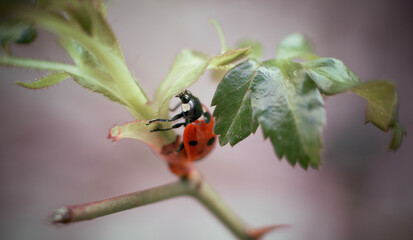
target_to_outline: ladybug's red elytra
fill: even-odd
[[[213,132],[214,121],[210,113],[206,107],[202,105],[198,98],[193,95],[190,91],[186,90],[176,96],[180,98],[181,103],[178,104],[172,111],[176,110],[180,105],[183,111],[181,112],[170,119],[152,119],[146,124],[148,125],[154,122],[171,122],[182,118],[186,121],[174,124],[171,128],[160,128],[152,129],[151,132],[162,131],[166,131],[184,126],[183,140],[179,147],[176,150],[177,153],[185,149],[187,159],[191,162],[202,159],[204,157],[212,150],[215,144],[216,136]]]

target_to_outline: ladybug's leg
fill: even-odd
[[[205,123],[209,123],[211,119],[211,116],[209,112],[204,112],[203,114],[205,118]]]
[[[180,123],[178,123],[173,125],[171,128],[161,129],[154,129],[150,130],[151,132],[160,131],[166,131],[181,127],[181,126],[185,126],[187,124],[184,122]]]
[[[176,153],[180,152],[183,148],[184,150],[184,143],[182,142],[178,149],[177,148]]]
[[[183,117],[183,113],[180,113],[176,115],[171,119],[155,119],[149,120],[149,122],[145,124],[148,125],[154,122],[169,122],[174,121],[182,117]]]

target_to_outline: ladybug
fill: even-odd
[[[190,162],[202,159],[204,157],[212,150],[215,144],[216,136],[213,132],[214,121],[208,109],[202,104],[198,98],[193,95],[190,91],[186,90],[176,96],[180,98],[181,103],[180,103],[170,111],[176,110],[180,105],[182,110],[181,112],[170,119],[152,119],[145,125],[148,125],[154,122],[171,122],[182,118],[186,121],[174,124],[171,128],[160,129],[162,128],[151,129],[151,132],[162,131],[167,131],[184,126],[185,128],[183,134],[183,141],[176,151],[177,153],[184,149],[186,153],[187,158]]]

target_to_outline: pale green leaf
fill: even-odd
[[[72,39],[68,38],[59,38],[58,41],[61,46],[67,51],[73,60],[76,64],[77,65],[82,68],[93,68],[91,69],[99,68],[103,70],[104,67],[102,65],[97,59],[91,52],[76,41]]]
[[[258,66],[257,62],[253,60],[249,60],[238,65],[229,71],[222,80],[217,88],[212,101],[212,105],[216,105],[213,115],[215,119],[214,132],[219,135],[219,141],[220,145],[224,145],[228,143],[232,146],[241,141],[256,131],[258,124],[257,122],[253,120],[252,115],[250,91],[252,79],[254,77],[254,73]]]
[[[70,37],[78,41],[90,50],[99,51],[103,50],[115,57],[117,61],[124,61],[123,54],[118,43],[116,38],[104,16],[102,9],[92,2],[80,1],[73,1],[69,4],[64,1],[50,1],[50,2],[39,4],[37,8],[31,9],[22,9],[16,12],[20,18],[36,23],[40,27],[48,31],[52,32],[61,37]]]
[[[120,95],[115,91],[116,87],[116,82],[111,78],[110,74],[106,71],[104,67],[90,51],[74,40],[66,38],[59,38],[58,40],[60,45],[67,51],[82,73],[90,77],[86,79],[79,76],[75,76],[74,79],[79,85],[92,91],[103,95],[112,101],[117,102],[127,107],[127,105]]]
[[[261,44],[257,41],[248,39],[243,39],[245,40],[240,41],[240,43],[236,45],[240,48],[244,48],[251,47],[252,52],[251,53],[248,57],[252,59],[259,60],[263,55],[263,48]]]
[[[239,60],[244,58],[250,54],[252,52],[251,47],[246,47],[248,48],[245,48],[230,50],[211,59],[208,66],[208,69],[213,69],[217,68],[218,69],[227,68],[227,69],[231,68],[233,63]]]
[[[407,131],[406,130],[400,123],[396,122],[393,128],[393,132],[392,136],[391,141],[388,148],[390,150],[395,151],[401,146],[403,138],[407,135]]]
[[[176,58],[167,76],[159,86],[157,90],[155,95],[155,99],[153,103],[154,109],[158,109],[158,118],[168,118],[169,107],[169,103],[172,98],[190,86],[202,76],[206,69],[210,58],[203,54],[202,53],[190,50],[183,50]]]
[[[406,129],[398,122],[398,99],[396,86],[393,82],[387,81],[382,81],[372,81],[363,83],[353,88],[352,91],[367,100],[367,105],[365,117],[366,123],[371,122],[380,129],[384,131],[392,130],[393,132],[389,146],[389,150],[397,150],[401,146],[403,138],[406,134]]]
[[[309,75],[316,83],[322,92],[326,94],[331,95],[347,91],[361,82],[356,75],[341,61],[337,59],[331,58],[320,58],[318,59],[306,62],[303,65],[305,69]]]
[[[87,79],[79,76],[73,75],[73,77],[74,81],[83,87],[93,92],[99,93],[100,94],[104,96],[110,100],[121,104],[127,107],[129,107],[127,103],[122,99],[122,96],[118,95],[111,87],[111,85],[104,84],[101,80],[108,77],[107,75],[101,75],[101,77],[98,81],[97,79],[92,77],[88,77]],[[133,112],[135,110],[128,108],[128,110]]]
[[[365,119],[366,123],[371,122],[379,128],[386,132],[394,124],[396,117],[398,103],[398,99],[396,90],[396,86],[393,82],[385,81],[371,81],[369,82],[365,82],[353,88],[352,91],[367,100],[367,106]]]
[[[310,45],[306,38],[301,34],[297,33],[296,33],[289,35],[281,40],[280,44],[278,45],[276,58],[281,60],[282,59],[293,59],[297,58],[312,59],[316,58],[316,57],[313,53]]]
[[[17,85],[30,89],[39,89],[49,87],[57,84],[62,81],[71,77],[69,74],[65,73],[52,73],[47,76],[36,81],[30,82],[16,82]]]
[[[148,121],[139,120],[137,121],[129,122],[122,125],[117,125],[110,129],[109,133],[108,138],[113,140],[115,142],[120,139],[125,138],[137,139],[144,142],[152,147],[156,150],[160,152],[164,143],[162,138],[160,134],[152,132],[150,132],[151,129],[156,128],[156,125],[151,125],[147,126],[146,123]]]
[[[92,14],[90,9],[90,5],[79,5],[75,4],[75,5],[68,4],[65,8],[67,12],[72,19],[79,24],[84,32],[89,35],[92,35],[93,31],[92,30],[93,25],[92,20]]]

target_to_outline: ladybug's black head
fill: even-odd
[[[181,106],[183,115],[188,123],[191,123],[195,121],[200,118],[203,114],[203,108],[201,103],[198,98],[193,95],[190,91],[186,90],[183,91],[175,97],[179,97],[182,103]]]
[[[179,97],[182,103],[186,104],[187,103],[193,98],[193,96],[190,91],[186,90],[177,95],[177,97]]]

